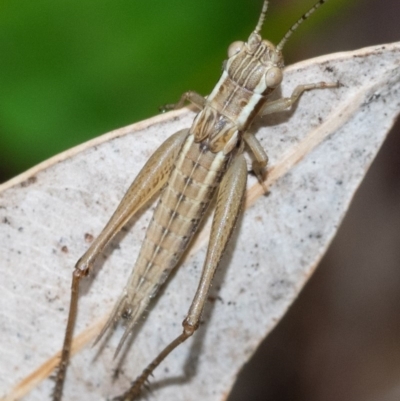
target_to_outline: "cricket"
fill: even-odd
[[[261,37],[261,30],[267,13],[268,1],[264,0],[258,22],[246,42],[233,42],[228,49],[228,58],[223,64],[222,76],[208,97],[204,97],[192,91],[185,92],[178,103],[166,107],[177,109],[189,102],[200,110],[191,127],[172,134],[152,155],[133,182],[106,226],[75,266],[72,277],[71,294],[67,325],[52,400],[61,401],[66,377],[78,308],[80,282],[91,273],[96,260],[116,235],[143,206],[156,194],[160,193],[158,203],[148,227],[137,259],[127,283],[108,320],[97,338],[96,343],[119,323],[125,324],[125,331],[116,350],[116,355],[132,333],[133,328],[173,269],[178,265],[183,254],[190,244],[208,207],[215,197],[216,203],[209,242],[199,284],[182,325],[184,329],[173,339],[165,339],[166,347],[155,352],[155,357],[122,395],[115,397],[113,401],[128,401],[137,400],[150,376],[171,352],[195,333],[198,327],[214,275],[235,227],[245,193],[248,170],[243,152],[248,152],[252,160],[252,169],[262,185],[264,172],[268,162],[267,154],[254,134],[248,130],[256,118],[289,109],[305,91],[339,87],[337,82],[312,82],[297,86],[289,97],[271,101],[269,97],[282,82],[284,64],[282,51],[287,41],[300,24],[327,0],[320,0],[293,25],[276,46]]]

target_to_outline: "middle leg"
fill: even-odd
[[[243,136],[243,139],[247,145],[250,149],[254,158],[252,161],[252,167],[253,171],[257,178],[260,184],[263,188],[265,193],[268,191],[264,183],[264,179],[263,174],[266,167],[268,163],[268,156],[264,149],[258,140],[253,133],[246,132]]]

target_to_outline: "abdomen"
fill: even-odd
[[[194,143],[194,135],[189,135],[176,162],[166,186],[163,190],[149,226],[140,252],[127,286],[128,303],[141,309],[135,311],[139,316],[150,299],[143,299],[153,297],[170,272],[177,264],[197,229],[204,214],[226,169],[228,158],[221,152],[212,154],[203,143]]]

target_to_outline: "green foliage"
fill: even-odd
[[[219,76],[228,45],[234,40],[245,40],[255,25],[261,6],[261,0],[204,0],[200,1],[170,0],[166,1],[122,0],[113,1],[81,0],[58,1],[46,0],[5,0],[0,7],[0,171],[10,177],[63,150],[108,131],[157,114],[159,105],[176,101],[184,90],[192,89],[204,94],[209,93]],[[272,2],[263,34],[275,42],[284,32],[314,1]],[[325,11],[316,13],[309,26],[316,28],[320,19],[329,19],[329,13],[335,13],[341,0],[333,0],[324,7]]]

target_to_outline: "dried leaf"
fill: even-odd
[[[249,179],[246,210],[216,278],[201,326],[195,336],[173,353],[156,372],[151,384],[153,400],[194,400],[225,400],[240,368],[250,357],[258,345],[284,314],[314,270],[334,235],[354,194],[400,109],[400,42],[347,53],[334,54],[303,62],[287,68],[282,93],[285,97],[300,83],[340,81],[340,89],[318,90],[305,93],[295,109],[260,121],[257,136],[268,152],[271,160],[266,183],[270,190],[269,196],[263,196],[262,189],[253,177]],[[0,187],[0,257],[2,311],[0,315],[1,338],[0,385],[1,400],[49,400],[53,382],[47,378],[57,362],[67,315],[71,275],[74,264],[105,224],[132,180],[148,157],[163,140],[177,130],[190,125],[194,114],[186,109],[153,118],[110,133],[50,159]],[[208,229],[206,225],[182,264],[160,294],[147,318],[140,323],[123,360],[113,361],[113,354],[123,328],[118,328],[103,348],[90,346],[118,296],[133,264],[151,214],[152,206],[132,223],[128,231],[121,234],[82,290],[75,349],[65,388],[65,400],[102,400],[119,394],[159,351],[181,331],[181,324],[195,291],[203,262]]]

